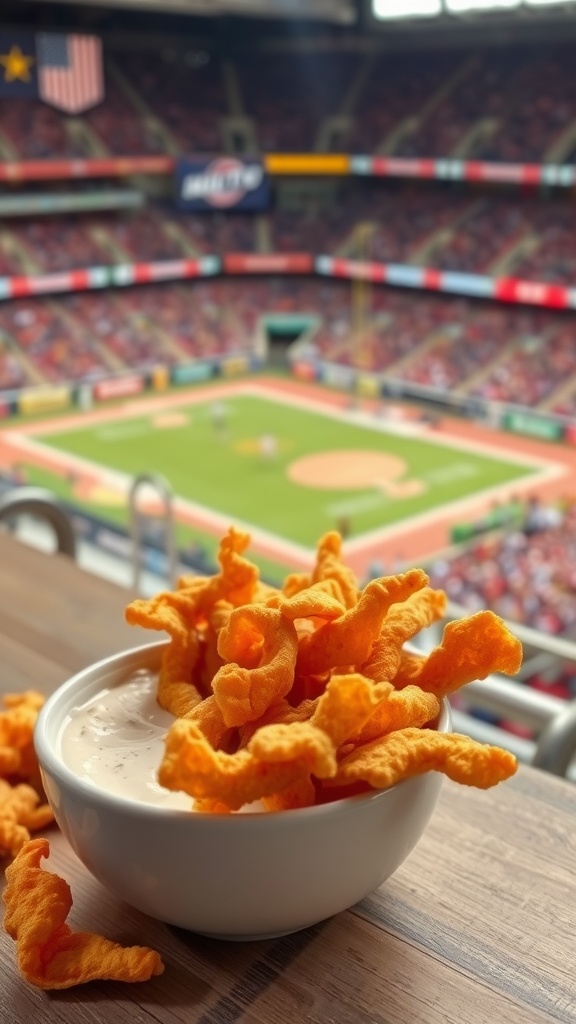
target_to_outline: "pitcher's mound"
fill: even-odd
[[[387,453],[363,450],[340,450],[307,455],[293,462],[288,469],[288,476],[294,482],[302,486],[324,489],[353,490],[372,488],[378,488],[395,497],[406,497],[421,493],[424,488],[419,480],[401,480],[408,468],[405,460]]]
[[[155,429],[168,429],[181,427],[187,425],[188,421],[188,417],[186,414],[175,411],[173,412],[168,412],[154,416],[152,419],[152,424]]]

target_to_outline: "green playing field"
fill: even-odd
[[[441,442],[386,430],[385,423],[358,422],[353,416],[335,415],[250,395],[239,395],[225,399],[220,422],[213,402],[199,402],[160,413],[132,416],[82,428],[43,434],[42,443],[133,477],[136,473],[156,471],[167,477],[178,497],[310,548],[322,533],[348,518],[353,537],[531,474],[536,467]],[[262,438],[271,435],[273,452],[264,451]],[[105,500],[99,511],[105,514]]]

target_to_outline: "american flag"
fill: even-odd
[[[39,96],[47,103],[70,114],[76,114],[91,108],[103,99],[104,93],[101,41],[98,37],[89,35],[52,33],[38,33],[36,40]]]

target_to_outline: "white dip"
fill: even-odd
[[[61,735],[61,751],[63,760],[79,777],[92,782],[97,787],[126,798],[166,807],[190,810],[194,804],[192,798],[184,793],[171,792],[157,783],[157,771],[163,756],[165,735],[175,718],[160,707],[156,700],[157,676],[144,671],[133,675],[127,682],[101,692],[85,704],[73,709],[64,724]]]

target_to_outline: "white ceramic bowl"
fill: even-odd
[[[36,723],[35,742],[46,793],[59,826],[85,867],[106,887],[134,907],[161,921],[214,937],[240,939],[272,937],[302,929],[346,909],[374,890],[398,868],[418,841],[434,809],[444,776],[432,772],[403,782],[383,792],[352,797],[315,807],[280,812],[210,815],[152,806],[106,792],[76,775],[63,761],[60,746],[62,727],[71,709],[96,696],[103,689],[124,682],[135,669],[158,669],[164,641],[108,658],[75,675],[48,699]],[[445,701],[438,728],[448,732],[451,727],[449,707]]]

